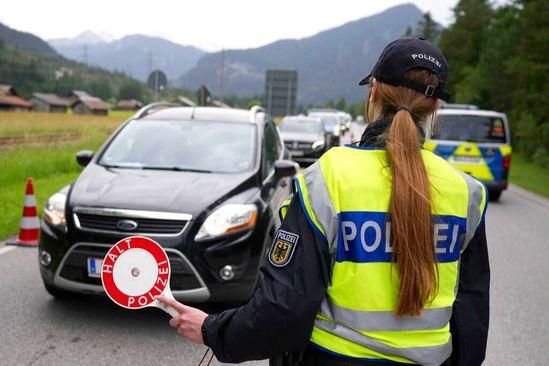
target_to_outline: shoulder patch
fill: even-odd
[[[299,239],[299,235],[282,230],[278,230],[275,237],[271,248],[269,252],[269,260],[272,265],[276,267],[283,267],[287,265],[290,261],[294,253]]]

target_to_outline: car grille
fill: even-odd
[[[122,220],[130,220],[136,223],[137,227],[130,232],[153,234],[176,234],[181,232],[184,228],[188,221],[182,220],[170,220],[143,218],[98,215],[79,213],[76,214],[78,220],[80,229],[92,231],[126,232],[128,232],[118,228],[117,223]]]
[[[107,247],[91,245],[79,245],[71,250],[67,256],[60,271],[59,276],[67,280],[88,284],[102,286],[101,279],[88,276],[87,260],[89,257],[100,258],[104,258],[109,248]],[[168,258],[170,262],[171,271],[170,286],[171,290],[177,291],[194,289],[202,287],[193,270],[184,258],[180,255],[171,251],[167,251]]]
[[[303,150],[312,149],[312,143],[310,142],[290,141],[285,141],[285,147],[291,150],[298,150],[296,149]]]

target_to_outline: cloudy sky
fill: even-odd
[[[85,1],[63,0],[37,0],[13,1],[3,0],[0,13],[0,22],[16,29],[33,33],[45,39],[71,37],[87,30],[109,34],[116,38],[135,33],[158,36],[183,44],[190,44],[210,51],[225,48],[245,48],[256,47],[283,38],[302,38],[347,22],[377,13],[389,7],[400,4],[407,0],[339,0],[335,1],[303,0],[273,0],[269,1],[233,0],[178,1],[174,0],[135,1],[123,0],[89,0]],[[413,0],[422,11],[430,11],[435,19],[446,26],[451,19],[451,8],[456,4],[457,0]]]

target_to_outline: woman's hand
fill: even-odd
[[[180,303],[174,299],[166,297],[165,295],[160,295],[155,299],[173,308],[179,312],[179,316],[173,317],[170,321],[170,325],[176,329],[178,333],[184,336],[194,343],[204,344],[202,333],[202,326],[204,321],[208,314],[200,310]]]

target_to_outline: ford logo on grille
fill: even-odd
[[[135,221],[129,220],[119,220],[116,225],[118,229],[125,231],[131,231],[135,230],[138,226],[138,225]]]

